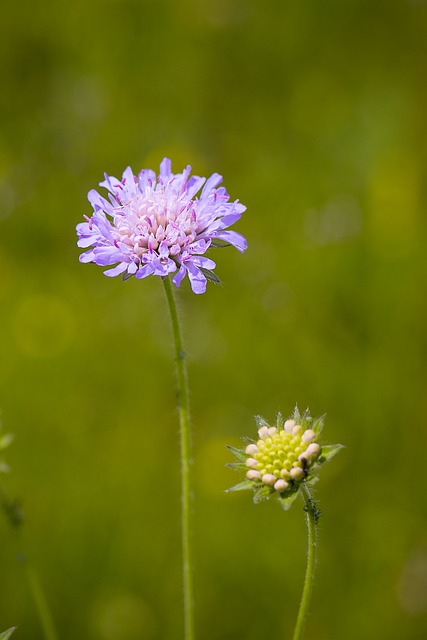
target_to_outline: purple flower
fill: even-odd
[[[223,177],[215,173],[208,179],[196,176],[190,177],[190,165],[181,173],[175,174],[171,173],[171,161],[165,157],[160,165],[160,172],[158,176],[151,170],[143,169],[136,178],[130,167],[125,170],[121,181],[105,174],[105,180],[99,184],[109,191],[108,201],[93,189],[87,194],[94,211],[91,218],[85,216],[86,222],[77,225],[78,246],[84,248],[92,247],[80,256],[80,262],[92,262],[101,266],[115,266],[105,271],[105,275],[112,277],[122,274],[123,280],[134,275],[139,278],[155,275],[163,277],[175,272],[173,282],[178,288],[187,273],[192,289],[197,294],[206,292],[207,279],[219,281],[213,270],[217,264],[203,254],[211,247],[233,245],[242,253],[248,245],[243,235],[227,229],[240,218],[246,207],[237,201],[229,202],[229,196],[224,187],[218,187]]]

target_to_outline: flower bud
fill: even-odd
[[[273,486],[275,483],[277,479],[274,474],[269,473],[267,473],[262,476],[262,481],[264,484]]]
[[[305,431],[302,436],[302,441],[305,442],[311,442],[315,439],[316,435],[314,431],[311,429],[309,429]]]
[[[245,453],[249,455],[253,455],[259,452],[259,450],[256,444],[250,444],[246,447],[245,452]]]
[[[296,425],[296,421],[292,419],[289,419],[285,421],[284,425],[284,429],[289,432],[291,432],[293,427]]]
[[[258,462],[256,459],[252,458],[248,458],[245,463],[247,467],[249,467],[253,469],[256,469],[258,464]]]
[[[298,481],[302,480],[305,476],[304,470],[298,467],[295,467],[290,470],[290,476],[293,480]]]
[[[320,452],[320,448],[319,444],[315,443],[311,443],[307,448],[306,450],[306,454],[310,457],[316,457]]]
[[[259,429],[258,432],[259,437],[263,440],[265,440],[269,437],[269,433],[268,432],[269,428],[265,426]]]
[[[258,417],[257,424],[262,425],[258,430],[259,441],[251,442],[241,449],[230,448],[239,462],[231,466],[239,469],[246,465],[246,479],[230,490],[253,489],[255,502],[274,496],[280,501],[284,509],[288,509],[305,484],[309,485],[316,480],[317,473],[321,465],[332,457],[341,449],[341,445],[326,445],[322,446],[315,441],[320,432],[323,423],[322,419],[313,421],[307,410],[303,415],[296,408],[293,417],[284,423],[280,413],[277,418],[277,425],[271,428],[263,418]],[[317,424],[317,431],[310,427]]]
[[[259,471],[252,469],[250,469],[246,474],[246,478],[249,480],[259,480],[261,479],[261,475]]]
[[[274,489],[280,493],[282,493],[286,491],[289,487],[289,485],[285,480],[281,479],[280,479],[276,481],[274,485]]]

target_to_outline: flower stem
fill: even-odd
[[[51,611],[44,590],[36,572],[26,555],[18,550],[17,555],[18,562],[23,566],[28,584],[39,618],[45,640],[57,640],[57,635]],[[0,505],[3,509],[7,519],[15,535],[14,537],[17,550],[22,548],[22,535],[20,529],[23,523],[23,515],[19,501],[11,498],[0,484]]]
[[[183,565],[184,613],[185,640],[194,640],[194,607],[193,584],[193,570],[191,540],[191,503],[192,499],[191,490],[191,423],[189,405],[189,398],[187,364],[174,293],[169,277],[164,277],[163,281],[169,308],[173,331],[177,386],[177,401],[180,425],[181,467],[182,513],[182,543]]]
[[[57,637],[52,617],[45,594],[35,569],[34,569],[26,558],[24,561],[24,567],[27,579],[31,592],[39,617],[45,640],[57,640]]]
[[[293,637],[293,640],[301,640],[311,595],[314,579],[314,574],[316,562],[316,550],[317,524],[320,516],[320,512],[310,494],[307,486],[304,482],[302,485],[302,491],[304,502],[304,509],[306,513],[308,533],[308,546],[307,563],[305,579],[298,615]]]

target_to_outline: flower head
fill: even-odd
[[[157,177],[153,170],[144,169],[136,177],[129,166],[120,180],[105,174],[105,180],[99,184],[108,190],[109,195],[107,200],[94,189],[87,194],[94,211],[90,218],[86,216],[86,221],[77,225],[78,246],[84,248],[92,247],[80,256],[80,262],[92,262],[101,266],[114,266],[103,273],[108,276],[122,275],[124,279],[133,275],[140,279],[153,275],[164,277],[176,272],[172,280],[178,288],[186,274],[195,293],[205,293],[207,280],[219,281],[213,270],[216,266],[215,262],[204,255],[210,247],[233,245],[242,253],[247,247],[246,241],[242,235],[227,229],[238,220],[246,207],[237,201],[229,202],[229,196],[224,187],[219,187],[223,177],[215,173],[208,179],[190,175],[191,167],[187,166],[182,173],[174,174],[171,170],[171,161],[165,157],[160,165],[160,172]]]
[[[250,489],[254,491],[254,502],[277,496],[284,508],[288,509],[296,497],[303,483],[314,483],[317,479],[317,473],[321,465],[338,452],[342,445],[322,445],[318,442],[323,426],[323,417],[315,420],[306,412],[301,416],[297,407],[291,418],[284,422],[280,413],[277,417],[276,426],[271,426],[261,417],[257,415],[258,433],[258,440],[250,440],[244,449],[229,448],[239,461],[228,466],[245,471],[246,480],[233,487],[229,491]]]

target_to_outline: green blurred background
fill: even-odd
[[[288,638],[293,628],[305,571],[306,537],[303,513],[299,505],[286,514],[276,502],[253,506],[250,494],[223,494],[239,478],[224,465],[232,459],[224,447],[255,433],[254,413],[273,420],[279,408],[288,416],[296,403],[316,415],[327,413],[325,441],[345,443],[346,449],[323,470],[317,493],[322,511],[318,572],[306,637],[318,640],[427,638],[427,511],[425,469],[427,402],[425,391],[426,318],[427,3],[423,1],[287,0],[35,1],[24,0],[4,6],[0,31],[1,70],[0,223],[0,403],[4,428],[17,437],[7,456],[13,472],[2,480],[8,492],[23,499],[26,520],[20,545],[33,560],[49,598],[61,640],[167,640],[182,638],[178,434],[169,320],[160,280],[108,279],[97,266],[79,264],[74,226],[92,210],[85,196],[107,173],[119,176],[126,166],[156,168],[166,154],[177,172],[190,162],[196,175],[222,174],[232,199],[238,198],[249,208],[235,228],[246,236],[250,247],[243,256],[233,249],[215,252],[223,287],[210,285],[206,296],[193,296],[186,281],[179,292],[190,364],[194,437],[196,581],[198,637],[207,640]],[[4,518],[0,520],[0,630],[17,624],[16,640],[40,640],[43,636],[22,568],[16,563],[16,541]]]

